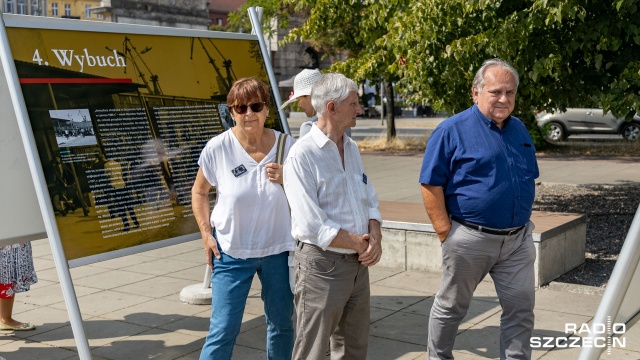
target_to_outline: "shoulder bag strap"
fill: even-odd
[[[278,134],[277,144],[276,163],[280,164],[281,165],[283,164],[284,152],[285,151],[286,139],[288,135],[283,133]]]
[[[280,164],[281,166],[283,163],[284,153],[287,137],[288,135],[284,133],[280,133],[278,136],[277,142],[276,163]],[[281,186],[284,192],[284,186],[282,183]],[[286,191],[285,193],[285,198],[286,196]]]

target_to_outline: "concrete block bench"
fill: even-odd
[[[383,239],[383,255],[379,265],[402,270],[415,270],[440,272],[442,260],[440,242],[422,204],[398,202],[381,201],[380,205],[383,221],[382,227]],[[585,262],[586,222],[586,216],[579,214],[543,212],[533,211],[532,220],[536,226],[533,234],[533,238],[536,251],[535,272],[535,284],[537,288],[545,284]]]

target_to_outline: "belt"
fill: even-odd
[[[467,222],[452,215],[451,218],[452,220],[457,222],[460,224],[475,230],[486,233],[494,235],[511,235],[516,234],[526,227],[524,225],[514,229],[508,230],[499,230],[487,228],[479,225]]]
[[[347,253],[337,252],[329,250],[324,250],[318,246],[316,245],[311,244],[296,240],[297,247],[301,250],[305,247],[310,246],[323,253],[334,255],[342,256],[343,258],[352,257],[359,257],[359,253]]]

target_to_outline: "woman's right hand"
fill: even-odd
[[[214,265],[213,264],[213,255],[218,259],[222,258],[217,247],[217,242],[215,238],[212,234],[208,234],[204,242],[204,248],[208,265],[213,269]]]

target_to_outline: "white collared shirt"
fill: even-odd
[[[343,253],[355,253],[354,250],[329,247],[339,230],[343,229],[361,236],[369,233],[368,224],[370,219],[374,219],[382,223],[377,195],[370,181],[366,176],[357,145],[352,139],[345,135],[343,137],[344,151],[344,169],[337,145],[332,141],[314,124],[308,135],[298,140],[291,148],[284,167],[284,185],[291,210],[292,224],[291,234],[295,240],[319,246],[323,249]]]

